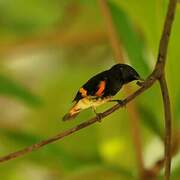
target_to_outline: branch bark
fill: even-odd
[[[163,73],[159,80],[160,85],[161,89],[161,91],[163,99],[165,122],[165,143],[164,141],[165,149],[165,180],[169,180],[170,179],[171,161],[171,139],[172,133],[171,131],[172,127],[171,123],[172,119],[171,114],[170,100],[169,95],[167,84],[164,74]]]

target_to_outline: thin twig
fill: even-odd
[[[110,44],[111,44],[112,49],[116,62],[121,63],[125,63],[124,60],[123,53],[123,49],[121,46],[116,28],[114,24],[110,10],[108,6],[107,0],[99,0],[100,10],[101,8],[102,15],[104,18],[105,23]],[[134,102],[131,102],[127,107],[128,113],[130,117],[129,119],[130,123],[132,138],[134,144],[136,157],[137,161],[139,175],[140,179],[143,179],[144,169],[144,164],[142,156],[142,154],[141,135],[139,119],[139,115],[136,109],[136,106]],[[131,87],[129,86],[128,85],[125,89],[125,95],[127,95],[131,93]]]
[[[169,180],[170,178],[171,160],[171,133],[172,135],[171,128],[171,123],[172,119],[171,114],[170,101],[168,89],[166,80],[164,74],[163,74],[159,80],[162,94],[163,98],[164,111],[165,117],[165,149],[165,180]]]
[[[171,33],[172,25],[174,18],[175,11],[176,7],[177,0],[170,0],[169,2],[168,9],[165,21],[163,30],[160,41],[159,47],[158,58],[156,64],[155,70],[159,70],[159,78],[160,76],[164,71],[164,67],[166,62],[167,50],[169,42],[169,38]],[[158,67],[159,66],[161,67]]]
[[[160,171],[164,166],[166,159],[165,159],[166,157],[165,156],[163,157],[155,162],[155,163],[151,168],[146,171],[147,176],[152,178],[157,179],[157,177]],[[180,134],[179,132],[175,132],[173,139],[172,137],[171,150],[171,157],[175,156],[179,151],[180,143]]]
[[[165,144],[164,142],[165,148],[165,180],[169,180],[170,179],[171,161],[171,123],[172,119],[171,114],[170,103],[169,94],[165,77],[164,72],[164,68],[166,63],[167,51],[169,42],[169,38],[171,33],[172,25],[174,17],[176,6],[177,0],[170,0],[169,2],[167,14],[164,25],[163,31],[160,42],[159,49],[158,57],[155,70],[158,73],[159,77],[159,81],[163,98],[164,109],[165,123]]]
[[[0,42],[0,56],[10,54],[22,52],[26,50],[36,49],[39,48],[52,46],[61,47],[75,47],[87,45],[93,45],[98,43],[100,44],[106,42],[106,33],[102,31],[91,32],[73,33],[71,33],[58,31],[56,32],[50,32],[47,34],[42,34],[37,37],[36,36],[32,36],[27,38],[22,38],[14,42]]]

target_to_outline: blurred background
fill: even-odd
[[[71,101],[79,88],[84,83],[92,76],[99,72],[109,68],[117,62],[110,44],[108,36],[106,19],[103,15],[101,4],[98,0],[25,0],[0,0],[0,7],[0,127],[0,156],[7,154],[47,138],[73,126],[95,115],[91,109],[84,111],[73,121],[65,123],[61,119],[72,105]],[[39,150],[16,159],[0,164],[0,179],[7,180],[81,180],[85,179],[104,180],[115,180],[138,179],[138,160],[136,153],[136,146],[133,139],[133,122],[129,117],[128,106],[110,115],[101,123],[97,123],[57,142],[46,146]],[[158,0],[140,1],[130,0],[123,1],[117,0],[108,0],[108,5],[124,56],[124,62],[132,65],[142,77],[146,78],[152,70],[156,61],[160,37],[167,8],[168,0]],[[136,116],[132,118],[137,121],[139,128],[139,134],[142,146],[141,153],[145,168],[150,169],[156,166],[158,162],[163,161],[163,144],[164,122],[161,96],[159,86],[157,82],[153,87],[137,98],[133,104]],[[177,10],[169,45],[167,66],[166,71],[170,94],[173,117],[173,146],[172,179],[176,180],[180,179],[180,153],[178,153],[178,141],[180,125],[180,80],[179,76],[180,60],[179,46],[180,38],[180,4],[178,4]],[[113,105],[109,103],[98,108],[99,113]],[[161,166],[158,171],[158,178],[162,179],[164,170]],[[127,93],[123,91],[115,97],[120,98],[126,97]],[[133,91],[139,87],[133,82],[131,87]]]

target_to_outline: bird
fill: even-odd
[[[143,81],[143,80],[133,67],[127,64],[116,64],[109,69],[97,74],[88,80],[85,84],[80,87],[72,102],[74,102],[74,104],[70,109],[67,114],[64,115],[62,119],[64,121],[71,120],[73,119],[83,110],[91,107],[94,112],[97,116],[101,114],[102,113],[97,113],[96,108],[101,105],[107,102],[116,102],[120,103],[123,101],[119,100],[112,99],[121,89],[124,85],[131,82],[135,80],[138,80]]]

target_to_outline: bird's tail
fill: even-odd
[[[62,120],[65,121],[71,120],[75,118],[80,112],[80,108],[79,110],[76,105],[78,104],[75,104],[70,110],[68,113],[63,116]]]

